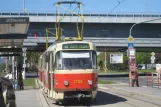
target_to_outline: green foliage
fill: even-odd
[[[1,63],[0,66],[0,72],[4,71],[6,68],[6,64],[5,63]]]
[[[36,67],[36,63],[38,63],[38,60],[40,56],[42,53],[38,52],[27,52],[27,61],[30,65],[30,66],[29,70],[32,71],[36,71],[37,70]]]
[[[161,63],[161,53],[155,53],[155,60],[156,58],[155,62],[157,63]]]
[[[24,86],[36,86],[35,83],[35,78],[25,78],[27,79],[23,80],[24,84]]]
[[[136,58],[137,64],[145,64],[150,63],[151,54],[147,52],[137,52],[136,54]]]

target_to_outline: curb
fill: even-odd
[[[132,92],[127,90],[119,89],[121,88],[109,87],[112,89],[116,90],[125,91],[129,93],[138,95],[146,97],[149,97],[161,100],[161,97],[159,97],[151,95],[143,94],[144,93]],[[97,88],[108,90],[110,88],[104,87],[102,85]]]
[[[40,88],[38,84],[38,80],[36,78],[35,80],[36,88]]]
[[[39,89],[38,92],[39,97],[42,105],[42,107],[49,107],[49,106],[43,94],[41,89]]]
[[[40,89],[40,85],[38,81],[38,79],[35,79],[36,88],[38,88],[37,91],[38,95],[42,105],[42,107],[49,107],[49,106],[42,92],[42,89]]]

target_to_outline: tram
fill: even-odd
[[[91,100],[96,98],[97,92],[97,83],[98,79],[97,70],[97,59],[96,48],[93,43],[89,42],[81,41],[66,41],[68,42],[63,42],[54,44],[48,47],[46,51],[40,56],[39,61],[38,70],[39,68],[39,80],[41,81],[44,91],[47,95],[49,97],[55,99],[56,103],[62,102],[66,99],[70,99],[72,98],[80,100],[81,99],[86,99],[87,101],[91,101]]]

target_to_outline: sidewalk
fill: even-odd
[[[17,107],[43,107],[41,103],[39,95],[37,91],[38,90],[32,89],[28,90],[17,91],[15,92],[16,96],[16,101]]]
[[[15,91],[16,97],[16,101],[17,107],[49,107],[41,91],[41,89],[26,88],[25,89],[21,91],[22,90],[18,91]]]
[[[161,87],[159,88],[155,87],[154,89],[154,87],[152,88],[151,86],[147,87],[129,87],[129,85],[99,85],[99,88],[102,89],[109,89],[109,88],[117,90],[124,91],[131,93],[137,94],[140,95],[154,98],[161,99]]]

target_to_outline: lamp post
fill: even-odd
[[[158,19],[153,19],[141,22],[133,24],[130,29],[129,34],[129,36],[133,36],[131,34],[131,32],[134,26],[139,24],[149,22],[153,21],[160,20],[161,18],[156,18]]]

